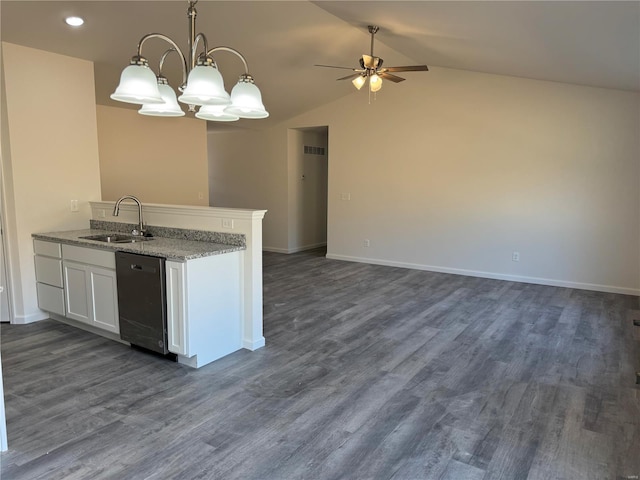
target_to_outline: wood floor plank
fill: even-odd
[[[264,480],[393,479],[398,480],[629,479],[640,475],[640,386],[635,384],[635,373],[640,367],[640,329],[631,322],[640,310],[637,297],[328,260],[322,249],[290,255],[264,253],[264,330],[267,346],[254,352],[239,351],[196,371],[52,320],[26,325],[0,325],[9,451],[0,455],[1,479],[221,479]]]

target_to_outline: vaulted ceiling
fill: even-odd
[[[420,64],[608,88],[640,91],[640,2],[590,1],[469,1],[214,1],[200,0],[197,5],[197,30],[207,36],[210,46],[224,45],[234,47],[244,54],[271,116],[266,120],[237,122],[244,128],[263,128],[356,91],[349,81],[334,81],[349,71],[317,68],[313,64],[329,64],[356,67],[361,54],[368,53],[370,37],[366,29],[368,24],[380,25],[380,31],[376,37],[376,55],[385,58],[385,65]],[[135,52],[138,41],[145,33],[156,32],[167,34],[186,50],[188,1],[21,1],[1,0],[1,40],[93,61],[95,65],[97,104],[128,106],[108,99],[118,82],[120,72]],[[216,58],[229,92],[243,70],[238,58],[222,53]],[[181,82],[178,62],[167,61],[166,75],[174,86]],[[143,51],[153,67],[157,64],[162,48],[149,42]],[[73,14],[86,19],[84,26],[73,30],[63,22],[64,17]],[[406,79],[427,73],[406,73]],[[401,83],[388,88],[403,88]]]

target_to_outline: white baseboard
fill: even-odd
[[[287,249],[279,248],[275,247],[263,246],[263,251],[278,253],[291,254],[314,249],[322,247],[326,247],[327,243],[325,242],[320,243],[302,246]]]
[[[13,319],[12,324],[28,324],[47,319],[49,318],[49,314],[43,311],[39,311],[26,315],[15,315]]]
[[[252,341],[248,339],[244,339],[242,342],[242,348],[252,351],[256,350],[265,346],[265,339],[262,335],[258,340],[254,341]]]
[[[264,251],[276,253],[281,253],[286,254],[291,253],[286,249],[275,247],[263,246],[262,249]]]
[[[377,259],[331,254],[327,253],[326,257],[330,259],[396,267],[428,271],[451,274],[518,282],[560,287],[570,288],[638,296],[640,296],[640,289],[605,285],[593,284],[560,280],[495,273],[426,265]]]

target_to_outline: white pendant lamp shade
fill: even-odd
[[[187,85],[183,93],[178,99],[180,102],[191,105],[229,105],[230,101],[229,95],[224,89],[223,79],[216,67],[209,65],[197,65],[188,75]]]
[[[237,115],[241,118],[259,119],[268,117],[269,113],[265,109],[262,100],[260,91],[249,76],[243,75],[231,91],[231,105],[225,109],[226,112]]]
[[[225,112],[226,107],[222,105],[205,105],[200,108],[199,111],[195,114],[196,118],[213,121],[222,121],[226,122],[239,120],[239,116]]]
[[[139,64],[131,64],[123,70],[119,84],[116,90],[110,97],[111,99],[128,103],[138,104],[163,103],[163,100],[159,91],[156,76],[148,66]]]
[[[370,76],[370,88],[371,92],[376,92],[380,90],[382,86],[382,79],[376,74],[374,74]]]
[[[158,88],[164,103],[158,104],[144,104],[138,112],[143,115],[167,117],[177,117],[184,116],[185,112],[180,107],[177,101],[175,92],[166,82],[164,79],[158,79]]]

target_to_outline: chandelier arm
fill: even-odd
[[[196,55],[198,47],[199,42],[202,41],[205,55],[207,55],[208,46],[208,42],[206,36],[202,33],[198,33],[194,38],[194,40],[191,46],[191,58],[192,68],[196,66],[197,55]]]
[[[162,73],[163,66],[165,61],[166,57],[173,52],[174,52],[178,53],[176,49],[172,47],[164,52],[159,62],[158,72],[159,76],[164,76]]]
[[[182,85],[185,85],[187,81],[188,70],[187,63],[186,59],[183,53],[180,49],[178,45],[169,37],[163,34],[157,33],[151,33],[142,37],[138,44],[137,53],[138,57],[141,57],[142,49],[144,43],[148,40],[152,38],[158,38],[163,40],[170,44],[173,48],[173,50],[177,52],[181,59],[182,68],[183,76]],[[170,48],[163,56],[161,63],[163,62],[164,58],[171,50]]]
[[[218,51],[226,51],[234,54],[240,58],[244,65],[245,69],[245,74],[249,74],[249,71],[247,62],[244,56],[238,51],[230,47],[222,46],[217,46],[207,51],[207,55],[210,55]]]

